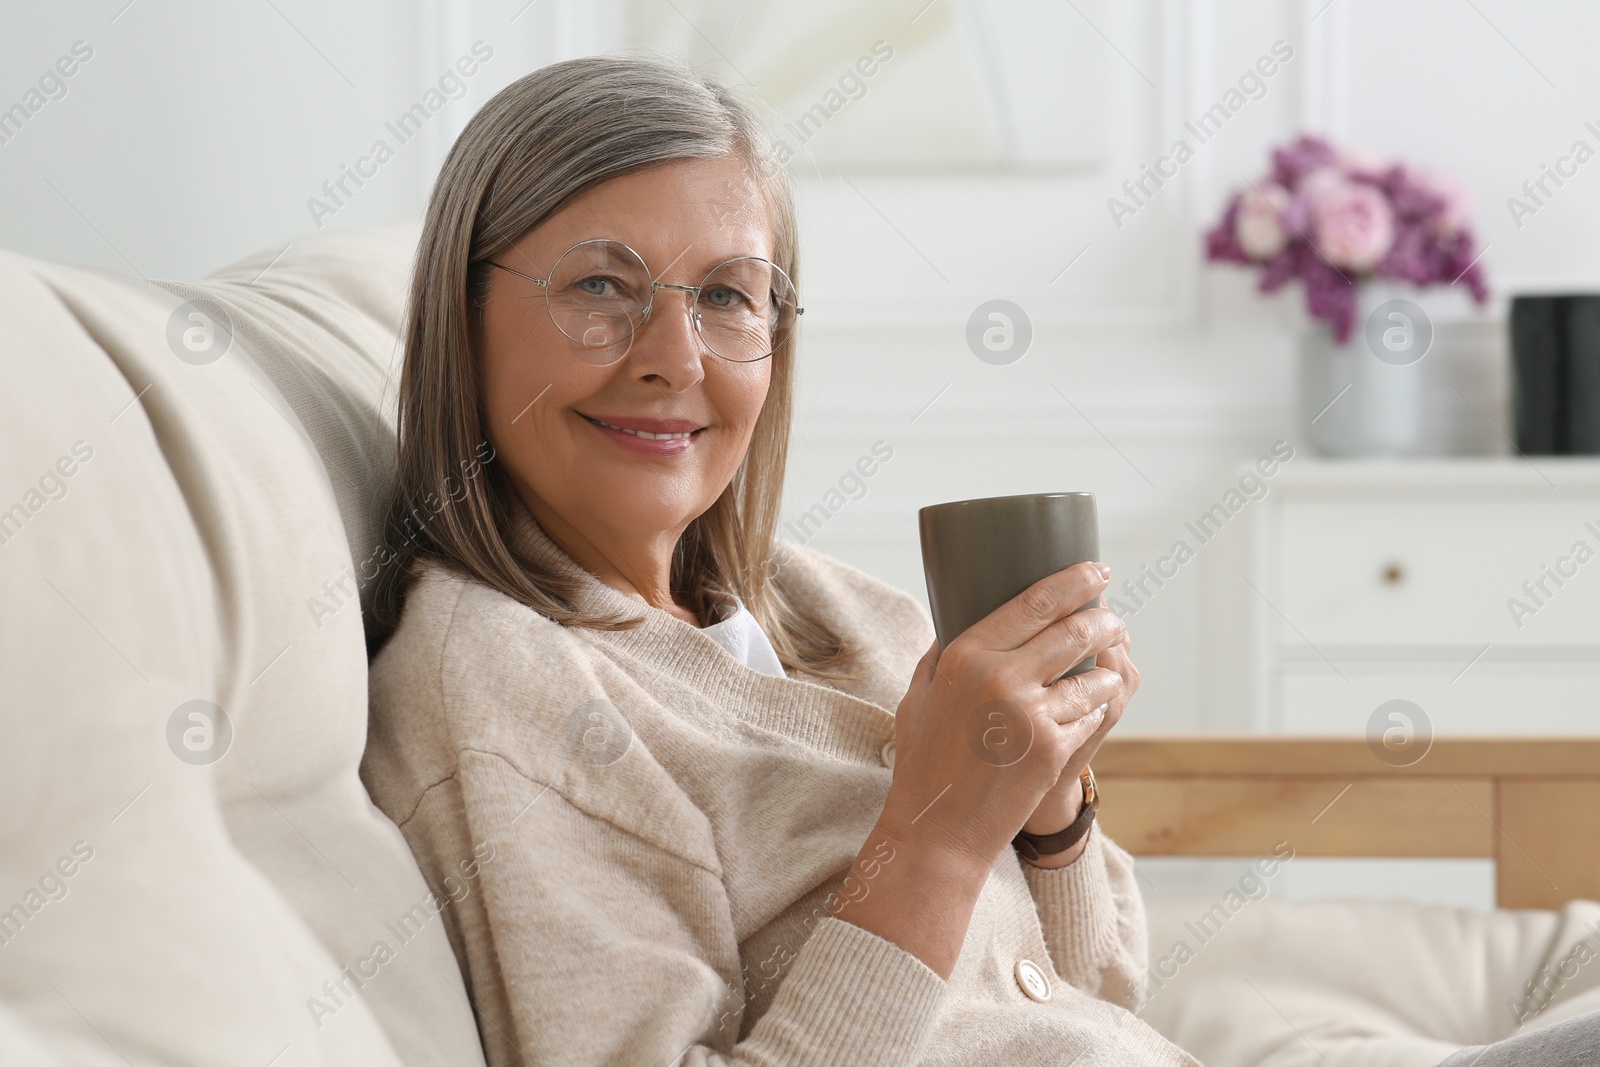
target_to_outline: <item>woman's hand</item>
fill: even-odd
[[[1083,801],[1081,774],[1091,763],[1104,739],[1119,721],[1129,701],[1139,685],[1139,675],[1130,658],[1131,638],[1125,634],[1121,643],[1097,654],[1096,665],[1118,672],[1123,678],[1117,697],[1109,702],[1102,724],[1074,754],[1062,771],[1058,779],[1023,826],[1027,832],[1038,835],[1052,834],[1064,829],[1078,817]],[[1068,865],[1078,858],[1089,840],[1086,835],[1078,844],[1063,852],[1031,861],[1037,866],[1054,868]]]
[[[1077,775],[1121,713],[1138,679],[1126,655],[1126,629],[1119,617],[1103,607],[1075,610],[1098,599],[1108,585],[1109,568],[1086,562],[1045,577],[971,627],[941,652],[936,640],[920,662],[897,712],[894,777],[879,827],[892,838],[988,868],[1059,783],[1076,791]],[[1049,684],[1087,655],[1097,658],[1094,670]]]
[[[1127,631],[1116,615],[1100,606],[1074,613],[1080,606],[1096,602],[1108,585],[1109,568],[1084,562],[1041,579],[961,634],[943,651],[936,640],[921,659],[897,711],[893,778],[883,811],[852,867],[856,892],[844,896],[834,914],[910,951],[945,980],[956,965],[973,909],[996,859],[1084,746],[1102,732],[1113,704],[1120,715],[1124,677],[1100,660],[1101,655],[1132,670],[1115,650],[1124,647]],[[1091,671],[1049,684],[1091,654],[1098,663]]]

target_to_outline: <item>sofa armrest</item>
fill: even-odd
[[[1423,758],[1408,766],[1392,766],[1378,757],[1364,738],[1203,735],[1108,738],[1093,763],[1106,800],[1098,816],[1109,835],[1135,856],[1230,856],[1270,854],[1277,843],[1287,841],[1299,856],[1487,857],[1496,861],[1497,905],[1507,908],[1558,908],[1573,898],[1600,900],[1600,739],[1489,737],[1435,739]]]

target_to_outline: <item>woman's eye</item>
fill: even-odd
[[[608,286],[612,285],[612,280],[595,276],[582,279],[578,284],[580,289],[586,294],[596,296],[603,296],[608,295]]]
[[[711,306],[716,308],[725,309],[737,307],[741,302],[748,303],[747,298],[739,291],[726,286],[717,286],[706,291],[704,295]]]

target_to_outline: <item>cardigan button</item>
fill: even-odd
[[[895,743],[893,738],[884,744],[880,752],[880,756],[884,765],[892,770],[894,766],[895,758]]]
[[[1015,977],[1023,992],[1031,999],[1040,1003],[1048,1002],[1052,995],[1051,984],[1042,969],[1028,959],[1020,959],[1015,966]]]

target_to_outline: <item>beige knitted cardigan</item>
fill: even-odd
[[[786,544],[785,580],[830,626],[865,647],[866,680],[830,686],[804,676],[772,677],[745,666],[690,624],[614,591],[580,568],[519,507],[513,537],[523,549],[586,581],[578,603],[588,610],[618,609],[646,620],[635,630],[608,632],[561,626],[502,594],[433,564],[412,588],[400,626],[371,666],[371,731],[361,774],[378,806],[401,827],[439,899],[492,1067],[730,1065],[773,1067],[1197,1065],[1135,1016],[1147,963],[1144,915],[1128,855],[1096,830],[1078,862],[1056,871],[1029,867],[1007,848],[980,893],[957,966],[947,981],[903,949],[825,911],[881,810],[892,776],[881,755],[899,701],[934,629],[915,598],[813,549]],[[1051,983],[1048,1001],[1031,1000],[1018,982],[1017,961],[1031,960]]]

